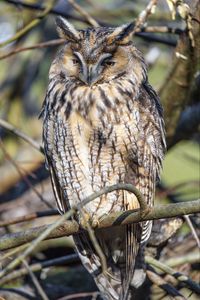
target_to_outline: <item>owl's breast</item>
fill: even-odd
[[[67,151],[66,155],[69,170],[67,181],[67,196],[70,202],[74,204],[74,199],[80,201],[94,192],[99,190],[103,187],[121,182],[132,182],[134,174],[130,169],[129,162],[130,153],[136,156],[136,150],[134,145],[138,135],[137,122],[136,114],[130,118],[130,114],[127,110],[118,112],[110,110],[108,114],[103,113],[102,116],[98,111],[97,107],[89,114],[93,116],[87,120],[77,112],[72,112],[67,122]],[[91,214],[103,215],[111,210],[118,211],[124,208],[125,204],[134,200],[133,195],[131,201],[127,201],[130,195],[126,192],[115,191],[107,195],[95,200],[86,206]]]

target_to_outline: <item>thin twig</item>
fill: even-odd
[[[52,209],[52,210],[41,211],[25,215],[20,217],[14,218],[10,220],[0,221],[0,227],[3,227],[8,226],[14,224],[15,224],[32,220],[37,218],[51,216],[57,215],[59,214],[57,210]]]
[[[175,28],[168,26],[149,26],[146,25],[142,26],[143,27],[136,29],[139,31],[137,32],[141,32],[158,33],[167,33],[179,35],[185,32],[185,30],[179,28]]]
[[[143,29],[141,30],[146,32],[138,32],[138,30],[136,30],[136,35],[148,41],[153,41],[157,42],[171,46],[176,46],[176,40],[174,40],[160,37],[156,36],[158,35],[150,34],[152,31],[150,30],[148,34],[148,29]],[[57,15],[60,15],[66,18],[77,20],[87,24],[91,25],[83,16],[83,18],[79,16],[73,15],[65,11],[62,11],[55,8],[54,8],[50,10],[50,13]],[[11,4],[18,5],[22,6],[28,9],[31,9],[43,11],[45,9],[42,5],[30,3],[26,3],[21,1],[11,0],[7,0],[6,2]],[[179,34],[181,33],[181,29],[178,28],[173,31],[174,30],[169,30],[168,33]],[[110,24],[100,21],[96,22],[100,24],[98,25],[105,26],[112,26],[112,24]]]
[[[176,271],[172,269],[172,268],[165,264],[157,260],[152,257],[149,256],[145,256],[145,261],[149,264],[157,268],[166,273],[171,275],[176,278],[176,279],[182,283],[183,283],[188,286],[191,290],[198,294],[200,294],[200,285],[195,282],[189,278],[189,277],[182,273]]]
[[[6,150],[0,138],[0,145],[2,150],[4,154],[6,159],[13,165],[21,177],[27,184],[29,187],[38,197],[46,206],[52,209],[54,208],[42,195],[32,184],[26,176],[23,171],[16,162],[12,158]]]
[[[85,10],[73,0],[68,0],[68,4],[69,2],[73,7],[80,15],[84,17],[87,22],[94,27],[99,27],[99,25],[97,21],[92,17],[91,17],[89,13]]]
[[[55,4],[57,0],[50,0],[52,1],[48,1],[45,10],[40,13],[39,13],[37,17],[29,23],[23,28],[17,32],[14,36],[1,43],[0,42],[0,47],[6,46],[6,45],[19,39],[20,38],[32,29],[39,24],[42,20],[51,10]]]
[[[36,289],[42,300],[49,300],[49,299],[46,294],[39,282],[35,275],[32,271],[25,259],[22,261],[29,274],[34,285]]]
[[[149,15],[153,13],[153,11],[155,8],[157,4],[158,0],[151,0],[148,4],[146,8],[141,12],[135,23],[135,25],[133,33],[134,33],[143,26],[147,19]]]
[[[43,154],[44,153],[43,150],[42,146],[40,145],[31,138],[21,131],[6,121],[2,119],[0,119],[0,126],[7,130],[11,132],[15,135],[21,138],[33,147],[39,151]]]
[[[0,262],[1,262],[6,259],[9,258],[10,258],[19,252],[25,249],[29,246],[29,243],[25,243],[27,244],[24,244],[8,251],[4,254],[1,254],[0,258]]]
[[[72,209],[66,213],[62,216],[57,219],[57,221],[52,224],[44,230],[42,232],[31,244],[23,253],[16,258],[9,264],[0,272],[0,278],[1,278],[7,274],[8,272],[12,270],[20,264],[28,255],[32,253],[32,252],[39,244],[42,241],[55,229],[65,221],[65,220],[69,218],[74,214],[75,210],[73,209]]]
[[[198,236],[192,223],[189,216],[187,215],[185,215],[184,218],[186,221],[191,230],[192,234],[194,237],[194,238],[196,241],[198,248],[200,248],[200,241]]]
[[[35,3],[28,3],[23,1],[17,0],[4,0],[4,2],[18,6],[20,6],[30,10],[44,11],[45,7],[43,5]],[[56,8],[52,7],[52,9],[48,12],[55,15],[59,15],[63,17],[76,20],[82,22],[87,22],[87,20],[84,20],[86,19],[79,16],[73,15],[69,13],[66,11],[60,10]]]
[[[171,267],[175,267],[186,263],[192,264],[195,263],[199,263],[200,261],[200,256],[199,249],[198,251],[189,253],[185,255],[180,255],[177,257],[173,257],[165,260],[165,264]]]
[[[69,255],[41,262],[30,265],[29,266],[32,272],[37,272],[49,267],[54,266],[62,265],[80,261],[78,254],[71,254]],[[0,280],[0,285],[3,285],[8,282],[16,279],[26,275],[28,274],[28,270],[26,268],[22,268],[18,270],[16,270],[14,271],[1,279]]]
[[[75,299],[84,298],[90,296],[97,296],[101,293],[97,292],[85,292],[83,293],[77,293],[70,295],[68,295],[58,299],[59,300],[66,300]]]
[[[43,48],[57,46],[62,44],[66,41],[63,39],[55,39],[57,40],[52,40],[45,42],[38,43],[31,46],[17,48],[5,54],[1,55],[0,56],[0,60],[8,58],[16,54],[26,51],[34,50]],[[146,33],[167,33],[180,34],[184,32],[184,30],[177,28],[173,28],[165,26],[149,26],[147,27],[145,26],[140,29],[142,30],[138,29],[136,32],[137,33],[141,32],[141,33],[145,32]]]
[[[16,54],[19,53],[26,51],[38,49],[49,47],[56,46],[64,43],[65,40],[63,39],[54,39],[56,40],[52,40],[45,42],[38,43],[31,46],[17,48],[5,54],[1,55],[0,56],[0,60],[7,58]]]
[[[167,294],[168,294],[174,298],[172,299],[186,300],[184,296],[174,287],[168,283],[160,276],[155,272],[151,270],[147,270],[146,272],[148,277],[152,283],[153,283],[160,288],[167,292]]]

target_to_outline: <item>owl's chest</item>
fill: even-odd
[[[75,145],[81,149],[88,148],[91,153],[98,149],[99,153],[103,151],[105,155],[114,151],[120,152],[124,153],[128,148],[133,146],[133,145],[139,138],[140,133],[139,130],[140,117],[137,108],[130,113],[127,109],[123,109],[119,108],[118,110],[110,110],[107,112],[103,112],[99,113],[96,109],[90,112],[86,120],[81,114],[73,111],[68,121],[68,125],[71,136]]]

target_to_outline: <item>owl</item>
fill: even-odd
[[[58,208],[62,214],[72,207],[82,202],[87,196],[107,186],[119,183],[131,183],[140,191],[149,207],[153,205],[156,182],[159,178],[165,147],[165,138],[162,109],[157,95],[148,82],[146,66],[143,57],[133,44],[132,39],[134,24],[131,23],[114,28],[101,27],[78,30],[65,19],[58,17],[56,21],[59,36],[66,41],[55,58],[50,68],[48,87],[42,109],[43,121],[43,138],[45,155]],[[106,273],[102,268],[101,260],[86,230],[74,236],[76,248],[83,264],[93,277],[101,293],[103,299],[130,299],[130,286],[137,287],[143,283],[145,276],[143,257],[143,251],[151,232],[152,222],[148,221],[135,224],[95,230],[96,239],[107,263]],[[124,190],[118,190],[102,196],[89,203],[76,215],[76,219],[79,224],[94,224],[110,213],[135,209],[139,208],[139,204],[134,194]]]

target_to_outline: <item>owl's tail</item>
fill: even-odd
[[[107,262],[107,270],[103,273],[100,259],[96,253],[87,233],[81,234],[74,237],[78,252],[83,264],[93,277],[101,293],[102,298],[108,300],[127,300],[131,299],[130,291],[129,287],[133,277],[135,267],[135,259],[138,252],[139,244],[137,240],[138,224],[132,224],[130,225],[97,230],[96,235],[98,241]]]

